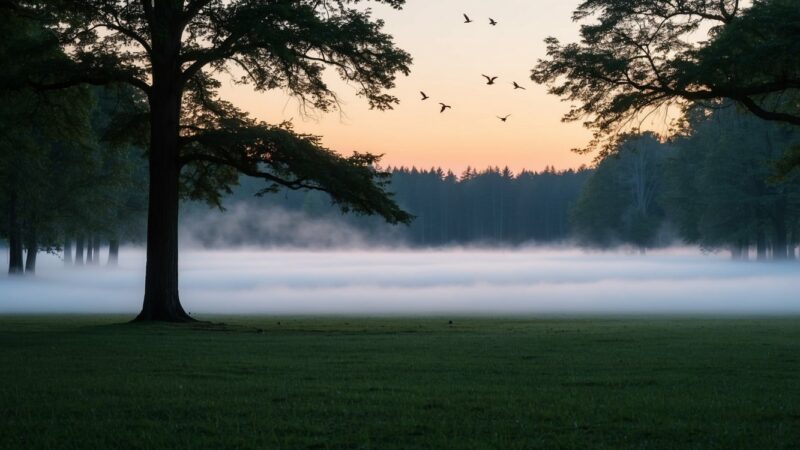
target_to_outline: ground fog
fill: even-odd
[[[389,250],[360,251],[214,250],[187,250],[181,254],[181,295],[185,308],[193,314],[349,314],[364,315],[403,314],[407,315],[462,314],[513,315],[559,314],[653,314],[693,313],[724,314],[800,314],[800,263],[773,264],[732,262],[719,255],[706,255],[690,250],[671,250],[643,256],[623,253],[588,253],[577,250],[486,250],[452,249],[433,251]],[[43,256],[36,277],[0,278],[0,313],[137,313],[143,292],[144,252],[136,249],[122,250],[120,268],[65,268],[56,256]]]

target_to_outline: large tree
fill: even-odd
[[[42,21],[70,58],[60,66],[31,72],[27,83],[40,89],[57,89],[80,84],[128,83],[144,92],[150,104],[143,124],[149,129],[149,201],[145,295],[139,320],[191,321],[181,305],[178,292],[178,207],[181,185],[191,193],[214,200],[235,181],[237,172],[261,178],[269,183],[266,190],[280,187],[324,191],[345,210],[380,215],[391,223],[410,221],[410,216],[399,208],[387,193],[384,174],[375,171],[376,156],[364,153],[345,158],[321,146],[317,137],[294,134],[289,128],[260,123],[218,98],[219,74],[227,74],[257,90],[282,89],[300,98],[305,105],[325,111],[338,107],[337,97],[325,80],[326,67],[335,69],[339,76],[358,87],[358,91],[375,109],[388,109],[398,100],[385,91],[393,87],[397,73],[409,73],[410,56],[395,46],[391,37],[382,31],[383,22],[373,19],[369,10],[357,7],[358,0],[0,0],[6,10]],[[399,9],[404,0],[373,0]]]
[[[594,139],[583,151],[600,149],[602,154],[613,152],[626,132],[636,131],[644,120],[655,112],[675,104],[685,110],[694,102],[730,99],[760,118],[800,126],[800,31],[800,11],[796,0],[755,0],[748,6],[737,0],[584,0],[574,12],[573,19],[580,24],[581,42],[563,44],[553,37],[546,39],[548,56],[537,64],[531,77],[534,81],[548,85],[551,92],[574,104],[565,121],[583,121],[594,133]]]

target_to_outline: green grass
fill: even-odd
[[[800,318],[706,319],[586,318],[502,319],[456,318],[451,326],[446,319],[418,318],[225,318],[228,327],[117,324],[120,317],[5,317],[0,317],[0,448],[152,448],[399,449],[422,448],[487,449],[716,449],[796,449],[800,443]]]

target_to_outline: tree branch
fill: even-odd
[[[228,166],[250,177],[259,178],[275,183],[292,190],[309,189],[324,192],[330,192],[321,186],[309,184],[304,180],[300,179],[294,180],[286,180],[269,173],[255,169],[249,168],[227,159],[212,155],[197,153],[192,153],[181,156],[179,162],[181,167],[192,162],[206,162]]]
[[[770,111],[763,108],[754,100],[747,96],[730,96],[731,99],[741,104],[755,115],[763,119],[771,121],[776,121],[788,123],[793,125],[800,126],[800,116],[785,113]]]
[[[92,77],[89,73],[85,75],[58,82],[50,83],[41,83],[28,80],[28,84],[37,90],[43,91],[64,89],[84,84],[99,86],[108,85],[118,83],[126,83],[143,91],[149,97],[151,93],[151,87],[145,82],[135,77],[121,77],[117,78],[111,77]]]

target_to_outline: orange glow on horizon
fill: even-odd
[[[370,111],[365,100],[354,96],[355,88],[332,78],[330,83],[342,100],[342,112],[304,116],[298,101],[280,92],[254,93],[250,87],[226,83],[221,95],[257,118],[272,123],[291,120],[298,131],[322,136],[326,146],[345,154],[356,151],[384,154],[382,166],[439,167],[459,173],[467,167],[509,166],[513,170],[541,170],[550,165],[560,170],[592,164],[592,155],[577,155],[569,149],[586,145],[591,134],[579,124],[563,124],[560,119],[569,107],[530,80],[530,71],[538,59],[544,57],[544,38],[551,35],[567,41],[577,38],[578,26],[571,21],[571,13],[579,0],[557,1],[504,0],[492,2],[474,0],[443,0],[431,1],[410,0],[401,12],[373,4],[374,15],[385,20],[387,31],[394,36],[397,44],[414,57],[411,76],[399,78],[393,93],[402,101],[393,111]],[[499,77],[495,86],[487,86],[483,73]],[[438,105],[441,100],[454,108],[442,114]],[[468,13],[475,23],[464,25],[462,13]],[[495,28],[488,24],[489,16],[500,22]],[[419,90],[425,91],[431,98],[422,102]],[[514,80],[527,90],[513,90]],[[509,115],[505,124],[496,117]]]

